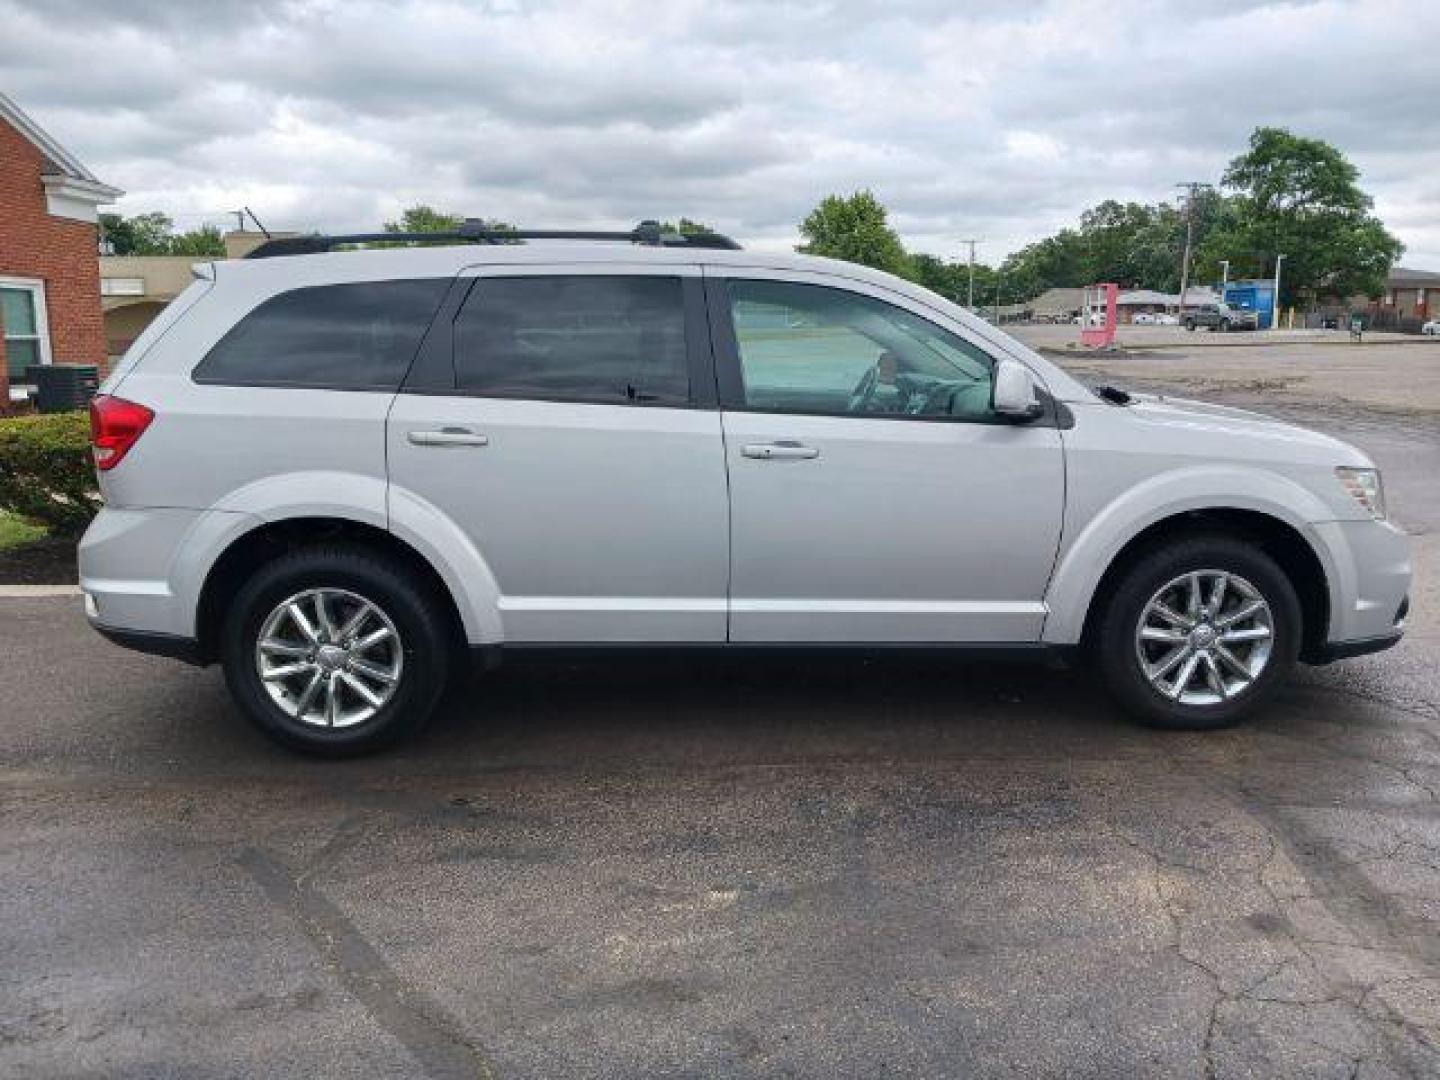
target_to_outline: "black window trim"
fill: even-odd
[[[719,407],[712,342],[702,280],[698,274],[675,273],[675,266],[645,265],[626,273],[606,272],[582,273],[570,268],[515,267],[524,272],[491,272],[462,276],[444,302],[412,368],[398,391],[406,394],[611,407],[713,411]],[[459,387],[455,359],[455,323],[474,289],[484,282],[499,279],[573,277],[608,278],[660,277],[679,279],[681,286],[687,373],[689,377],[689,393],[687,402],[605,401],[590,396],[498,394],[494,392]]]
[[[298,285],[272,293],[264,297],[228,325],[190,370],[190,380],[197,385],[207,386],[278,390],[395,394],[404,386],[429,341],[435,334],[439,316],[455,291],[456,279],[454,275],[437,274],[430,277],[401,277],[329,281]],[[405,362],[396,381],[380,384],[298,382],[275,379],[251,379],[204,377],[201,370],[214,351],[235,328],[269,302],[296,292],[311,289],[380,284],[397,281],[430,281],[448,281],[447,288],[422,332],[413,357]]]
[[[933,318],[888,300],[840,285],[788,276],[774,277],[748,272],[712,272],[707,268],[704,283],[715,364],[715,375],[720,407],[723,411],[773,415],[809,416],[851,421],[915,422],[988,426],[1017,426],[1017,420],[998,416],[979,418],[961,416],[885,413],[842,413],[828,410],[757,406],[746,403],[738,342],[734,327],[729,288],[730,281],[753,281],[827,288],[892,305],[943,330]],[[1073,419],[1067,422],[1067,412],[1037,380],[1037,394],[1043,409],[1042,415],[1032,420],[1018,422],[1029,427],[1073,427]],[[993,351],[963,335],[957,335],[994,361],[999,359]]]

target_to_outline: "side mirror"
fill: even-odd
[[[1038,398],[1035,380],[1029,368],[1018,361],[1002,357],[996,361],[992,374],[991,410],[994,414],[1007,419],[1021,422],[1033,420],[1042,415],[1043,408]]]

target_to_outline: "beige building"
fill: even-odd
[[[101,256],[100,261],[100,288],[107,353],[112,359],[119,357],[169,302],[188,286],[193,279],[192,266],[214,259],[191,256]],[[291,233],[266,235],[249,231],[233,231],[224,235],[225,259],[240,258],[270,238],[295,235]]]

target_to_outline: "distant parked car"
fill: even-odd
[[[1154,325],[1156,321],[1155,314],[1144,312],[1140,312],[1133,317],[1132,322],[1135,325]]]
[[[1157,313],[1154,317],[1154,325],[1174,326],[1179,325],[1179,320],[1177,316],[1169,313]]]
[[[1432,320],[1422,324],[1421,333],[1428,336],[1440,336],[1440,320]]]
[[[1255,311],[1237,308],[1225,303],[1200,305],[1185,312],[1184,319],[1185,328],[1190,332],[1202,327],[1224,332],[1259,329],[1258,315]]]

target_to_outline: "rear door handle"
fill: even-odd
[[[419,446],[450,447],[483,447],[488,445],[488,436],[462,428],[447,427],[440,430],[413,430],[407,433],[407,438],[410,443]]]
[[[779,440],[769,443],[747,444],[742,447],[742,453],[744,457],[764,460],[784,458],[789,459],[813,459],[820,455],[819,449],[790,440]]]

